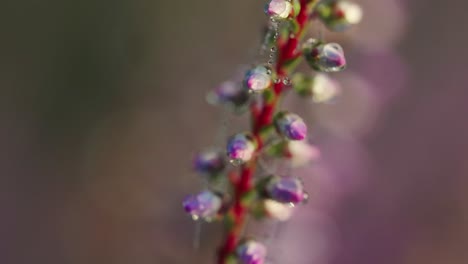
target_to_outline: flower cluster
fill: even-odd
[[[314,22],[324,24],[329,30],[342,31],[359,22],[362,12],[358,5],[344,0],[317,1],[313,0],[269,0],[265,7],[265,13],[269,18],[269,26],[262,45],[262,50],[270,50],[267,62],[254,65],[247,70],[242,80],[225,82],[208,94],[208,101],[213,104],[226,107],[236,114],[243,113],[249,108],[252,127],[250,131],[242,131],[228,137],[224,151],[209,149],[198,153],[194,160],[194,170],[201,175],[207,184],[206,189],[197,194],[188,196],[183,203],[184,209],[195,220],[215,221],[223,219],[226,224],[226,238],[218,253],[218,263],[265,264],[267,249],[258,238],[247,237],[244,233],[247,215],[251,215],[257,219],[272,218],[282,222],[290,218],[294,206],[303,203],[309,198],[301,179],[294,176],[294,168],[305,165],[319,157],[320,153],[309,141],[308,136],[310,132],[300,115],[280,108],[278,103],[288,90],[296,91],[299,96],[309,98],[316,103],[323,103],[331,101],[340,93],[341,87],[329,74],[345,70],[346,62],[343,50],[338,43],[328,43],[320,38],[311,38],[304,40],[306,33],[305,28]],[[263,159],[280,160],[287,169],[280,170],[275,166],[264,165]],[[306,73],[295,72],[296,68],[303,59],[313,70]]]

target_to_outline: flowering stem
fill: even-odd
[[[248,206],[241,201],[243,197],[253,189],[252,179],[255,172],[257,159],[256,155],[251,161],[241,166],[239,178],[233,178],[234,192],[234,201],[233,206],[225,217],[226,223],[227,233],[224,241],[218,252],[218,264],[226,264],[229,256],[234,252],[239,242],[242,231],[246,223],[246,215],[248,212]],[[298,26],[298,31],[295,35],[288,36],[286,41],[282,41],[280,37],[276,44],[278,47],[278,59],[276,65],[276,70],[279,80],[284,80],[292,69],[286,69],[286,64],[289,60],[297,58],[299,54],[297,49],[307,23],[312,4],[317,2],[317,0],[300,0],[301,10],[295,19]],[[273,89],[273,95],[271,99],[265,101],[263,105],[259,110],[256,106],[251,108],[252,132],[257,141],[257,154],[263,146],[263,140],[261,134],[262,129],[271,126],[276,106],[281,95],[286,87],[284,82],[275,82]]]

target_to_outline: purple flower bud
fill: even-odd
[[[195,157],[193,163],[194,169],[199,173],[205,175],[211,176],[216,175],[220,173],[224,170],[225,166],[225,161],[224,156],[221,152],[214,150],[206,150],[198,153]]]
[[[248,91],[245,90],[240,83],[238,83],[231,81],[226,81],[217,87],[207,95],[207,99],[210,104],[217,105],[226,105],[235,108],[239,108],[245,106],[249,100],[249,96]]]
[[[236,165],[244,163],[250,160],[253,156],[256,150],[257,144],[255,138],[249,133],[238,133],[229,138],[227,145],[227,154],[233,164]]]
[[[282,135],[291,140],[302,140],[306,138],[307,132],[307,127],[302,118],[296,114],[287,111],[283,111],[278,113],[275,117],[274,123],[278,133]]]
[[[284,0],[271,0],[266,4],[265,8],[265,12],[271,19],[276,20],[283,20],[289,17],[293,11],[293,7],[290,1]]]
[[[327,72],[335,72],[342,71],[346,66],[346,61],[342,47],[336,43],[329,43],[325,44],[315,39],[309,39],[304,45],[304,52],[306,60],[310,66],[314,69],[318,71]]]
[[[206,190],[196,195],[191,195],[185,198],[183,202],[183,206],[186,212],[190,214],[194,220],[198,220],[200,218],[207,220],[211,220],[211,218],[215,217],[220,209],[222,204],[222,199],[217,195],[211,191]]]
[[[244,80],[244,84],[246,88],[250,91],[257,92],[262,91],[268,88],[272,85],[272,70],[268,67],[261,65],[259,65],[247,71]]]
[[[296,204],[301,202],[305,200],[307,196],[303,189],[303,185],[301,181],[297,178],[289,177],[282,177],[274,176],[268,184],[266,188],[267,192],[271,199],[275,200],[279,202],[284,203]]]
[[[253,240],[247,240],[239,245],[236,251],[237,255],[241,264],[263,264],[265,261],[267,251],[265,246],[261,243]]]

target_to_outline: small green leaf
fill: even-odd
[[[293,17],[295,17],[299,14],[301,9],[301,5],[299,0],[293,0],[292,5],[293,3],[293,13],[294,11]]]
[[[284,156],[284,152],[287,144],[286,143],[285,141],[282,141],[275,144],[274,144],[267,149],[267,154],[274,157],[280,157]]]
[[[293,77],[293,88],[299,95],[303,97],[307,97],[312,95],[311,92],[310,88],[312,80],[312,78],[301,73],[296,73]]]
[[[224,223],[227,230],[233,229],[232,228],[235,224],[235,219],[234,215],[230,212],[231,213],[227,213],[224,218]]]
[[[253,189],[243,195],[241,198],[241,202],[243,205],[247,205],[247,206],[253,203],[253,201],[257,198],[257,194],[256,190]]]
[[[230,255],[226,257],[225,263],[228,264],[237,264],[238,262],[237,263],[237,258],[234,254],[230,254]]]
[[[298,56],[294,57],[285,61],[284,63],[284,67],[286,70],[286,71],[290,72],[297,67],[300,62],[301,62],[302,56]]]
[[[255,219],[259,220],[265,217],[265,211],[263,203],[263,200],[258,200],[251,206],[250,210],[251,214]]]
[[[290,33],[297,34],[299,32],[300,28],[300,26],[296,19],[290,19],[289,22],[289,27]]]
[[[273,175],[269,175],[271,176],[264,177],[257,181],[255,185],[256,190],[257,188],[257,193],[262,197],[263,197],[266,186],[270,181],[273,177]]]
[[[264,141],[266,139],[274,132],[274,126],[272,125],[266,125],[268,126],[264,126],[260,131],[260,135]]]
[[[266,90],[265,90],[263,94],[263,98],[266,104],[268,104],[272,103],[275,97],[275,94],[273,90],[272,89],[268,89]]]

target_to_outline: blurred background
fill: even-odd
[[[200,189],[199,178],[189,170],[193,152],[212,144],[219,127],[220,110],[205,103],[205,93],[237,72],[240,66],[252,62],[265,18],[262,12],[264,1],[241,0],[233,1],[64,0],[60,1],[6,0],[0,11],[0,92],[0,262],[4,264],[38,263],[87,264],[213,263],[213,251],[220,239],[221,229],[217,224],[202,227],[201,248],[195,252],[191,246],[195,226],[181,208],[182,197]],[[271,262],[285,264],[395,264],[468,263],[468,161],[468,124],[466,120],[468,93],[467,56],[468,36],[465,32],[467,2],[459,0],[444,1],[428,0],[360,0],[364,10],[364,18],[361,24],[345,35],[326,35],[327,39],[340,41],[349,55],[348,71],[336,75],[345,90],[335,104],[319,107],[291,98],[289,104],[312,122],[323,156],[317,164],[299,172],[312,194],[310,203],[298,209],[293,219],[281,228],[281,233],[272,243]],[[230,133],[246,128],[246,120],[231,117]],[[315,35],[318,28],[312,28],[310,34]]]

